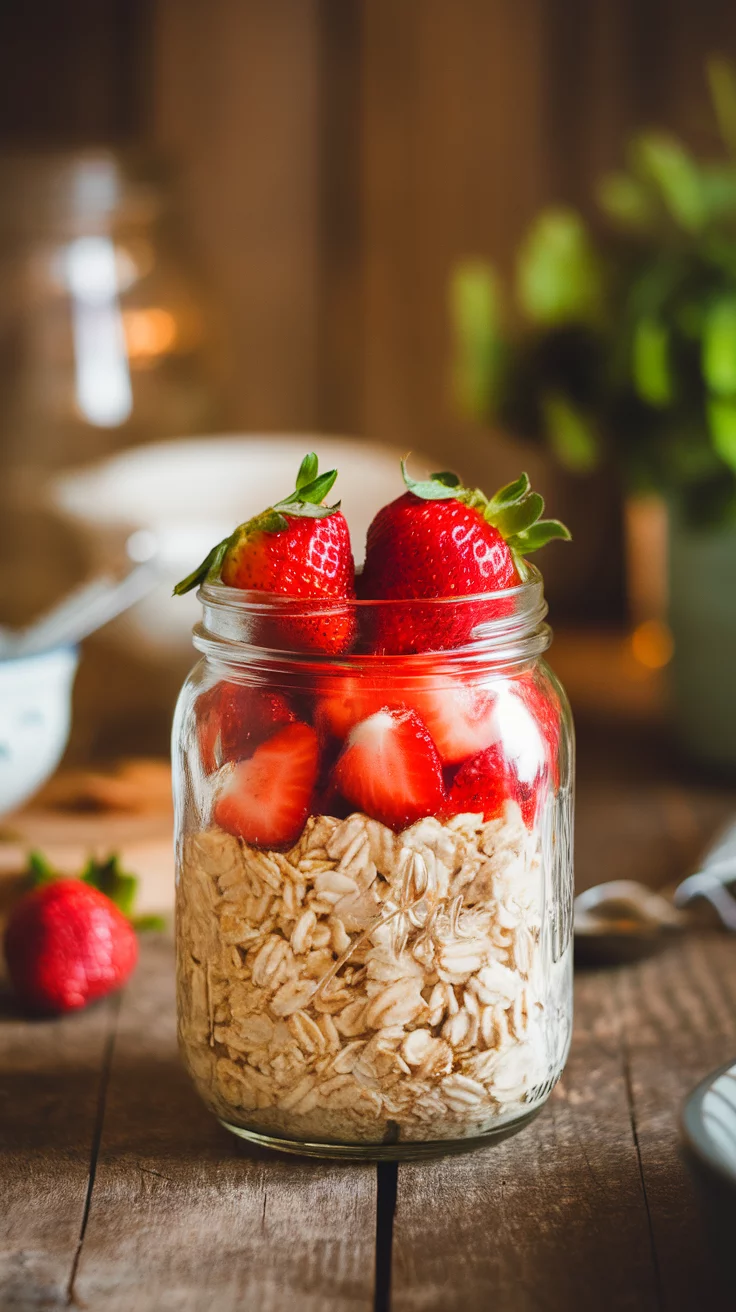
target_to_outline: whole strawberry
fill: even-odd
[[[328,604],[321,614],[306,606],[284,607],[283,617],[273,621],[271,630],[259,635],[262,641],[278,642],[295,648],[339,654],[349,649],[355,637],[354,607],[341,604],[353,600],[355,593],[354,565],[347,523],[337,504],[327,507],[322,504],[338,476],[335,469],[319,476],[317,455],[311,453],[301,462],[294,493],[235,529],[233,533],[210,552],[202,565],[173,589],[180,596],[206,580],[220,580],[229,587]]]
[[[557,520],[539,520],[545,506],[542,497],[532,491],[526,473],[488,499],[480,490],[464,488],[454,473],[434,473],[427,482],[410,480],[402,463],[407,492],[378,512],[369,528],[365,564],[361,581],[361,597],[374,600],[449,599],[502,591],[521,583],[524,572],[523,557],[555,538],[569,538],[568,530]],[[505,613],[498,599],[457,605],[378,608],[371,642],[374,651],[390,654],[440,650],[467,644],[476,626]]]
[[[96,888],[78,878],[57,878],[24,895],[11,913],[5,932],[5,952],[10,979],[19,1002],[30,1011],[45,1013],[65,1012],[81,1008],[122,986],[131,974],[138,957],[137,937],[132,925],[110,898]]]

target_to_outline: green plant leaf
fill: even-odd
[[[306,503],[301,503],[294,507],[289,509],[288,514],[296,518],[326,519],[340,510],[341,502],[337,502],[328,507]],[[288,527],[288,521],[284,520],[280,529],[270,531],[281,531]]]
[[[576,474],[588,473],[597,467],[601,456],[601,444],[595,424],[563,393],[550,391],[543,394],[541,400],[541,408],[549,444],[554,455],[563,467]]]
[[[714,231],[710,229],[702,237],[699,244],[700,252],[703,258],[715,271],[717,275],[725,275],[731,281],[736,280],[736,243],[729,232]]]
[[[573,323],[596,323],[600,318],[603,295],[602,269],[583,220],[574,210],[555,209],[541,212],[522,243],[517,259],[516,292],[519,305],[532,324],[549,327]]]
[[[179,596],[183,595],[205,582],[209,578],[219,577],[220,570],[227,550],[231,540],[231,536],[222,541],[208,553],[203,562],[190,574],[174,586],[173,594]]]
[[[657,226],[657,210],[647,189],[638,179],[626,173],[613,173],[604,176],[600,181],[597,188],[597,205],[610,221],[622,228],[640,233],[649,231]]]
[[[287,497],[274,504],[274,510],[285,509],[304,503],[319,505],[331,490],[338,476],[337,470],[331,470],[313,478],[310,482],[303,484]],[[289,509],[289,513],[295,513],[293,510]]]
[[[719,396],[736,396],[736,294],[718,298],[707,310],[703,329],[702,352],[702,369],[708,388]]]
[[[136,896],[138,881],[135,876],[122,870],[118,854],[112,854],[103,861],[91,857],[80,875],[81,880],[109,897],[126,917],[131,918]]]
[[[632,341],[632,375],[636,392],[645,403],[656,408],[665,408],[673,403],[674,389],[670,366],[670,338],[668,329],[664,323],[652,317],[643,317],[635,326]]]
[[[162,932],[166,929],[167,925],[165,917],[153,914],[148,914],[139,916],[133,916],[131,922],[137,933],[154,932]]]
[[[713,57],[706,62],[706,70],[712,102],[722,139],[727,149],[736,156],[736,71],[731,60],[719,57]]]
[[[665,477],[668,485],[694,485],[709,482],[723,473],[723,464],[716,451],[708,425],[701,415],[689,423],[683,422],[667,435],[662,471],[657,470],[659,486]]]
[[[318,474],[318,456],[313,452],[307,454],[304,458],[299,469],[296,480],[296,490],[298,491],[307,486],[315,480]]]
[[[544,501],[541,495],[531,491],[525,498],[495,513],[490,512],[490,504],[484,517],[497,528],[504,538],[508,540],[527,530],[538,521],[544,510]]]
[[[683,337],[692,341],[699,341],[702,335],[706,316],[706,308],[700,300],[686,300],[674,308],[673,313],[674,324]]]
[[[510,548],[521,555],[525,555],[540,549],[553,540],[571,540],[571,534],[565,525],[556,520],[540,520],[525,531],[517,534],[508,540]]]
[[[524,472],[515,480],[501,488],[489,499],[488,504],[491,511],[502,510],[519,502],[530,492],[530,481],[528,475]]]
[[[453,357],[451,375],[453,397],[460,414],[473,419],[485,419],[497,405],[503,382],[505,355],[502,326],[502,298],[496,273],[491,266],[480,261],[467,261],[459,264],[453,271],[449,286],[449,311],[452,331]]]
[[[725,164],[711,164],[700,166],[700,185],[707,217],[711,223],[733,218],[736,214],[736,165],[729,163]]]
[[[632,169],[635,175],[651,185],[672,218],[681,228],[691,233],[699,231],[707,218],[697,167],[682,143],[674,137],[665,133],[651,132],[637,136],[630,148]]]
[[[708,420],[713,446],[719,456],[736,473],[736,401],[723,399],[712,399],[708,402],[707,409]]]
[[[441,471],[430,474],[431,481],[438,482],[448,488],[459,488],[461,485],[461,481],[458,475],[451,471]]]
[[[406,460],[401,460],[401,467],[403,480],[408,490],[422,499],[429,500],[445,500],[456,499],[456,493],[461,488],[460,481],[450,483],[445,480],[446,476],[444,473],[439,476],[432,475],[429,480],[413,480],[408,473],[406,467]],[[454,479],[456,475],[450,475]]]
[[[26,886],[30,889],[40,887],[52,882],[60,877],[43,854],[37,850],[33,850],[28,855],[25,876]]]
[[[270,508],[247,526],[242,526],[244,536],[249,531],[257,532],[278,533],[288,530],[288,519],[278,511]],[[236,534],[240,537],[240,530],[236,530]],[[233,535],[232,541],[237,535]]]

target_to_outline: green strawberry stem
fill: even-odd
[[[59,875],[52,867],[45,856],[37,850],[33,850],[28,855],[25,876],[25,883],[28,889],[34,889],[54,881]]]
[[[517,560],[543,547],[554,539],[571,540],[571,533],[560,520],[540,518],[544,510],[544,501],[540,494],[532,491],[528,474],[522,473],[517,479],[500,489],[490,499],[479,489],[470,489],[463,486],[458,476],[450,471],[434,472],[427,481],[414,481],[407,473],[406,462],[402,460],[401,465],[405,486],[417,497],[427,500],[444,500],[455,499],[477,510],[504,538]]]
[[[220,577],[223,562],[229,547],[242,537],[260,532],[277,533],[289,528],[289,517],[322,519],[334,514],[340,507],[340,502],[325,507],[322,503],[331,490],[337,478],[337,469],[318,475],[318,456],[313,452],[307,454],[302,461],[295,481],[295,490],[286,497],[235,529],[233,533],[214,547],[198,567],[175,586],[174,595],[183,595],[207,580],[214,580]]]
[[[104,861],[93,857],[89,858],[80,875],[80,880],[107,896],[139,932],[150,930],[164,930],[166,921],[161,917],[151,915],[139,916],[134,914],[134,906],[139,882],[136,876],[121,869],[119,856],[111,853]],[[26,885],[31,890],[48,884],[65,876],[53,868],[46,857],[38,851],[33,851],[29,853],[26,875]]]

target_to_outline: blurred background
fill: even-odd
[[[284,434],[344,435],[419,453],[491,489],[525,467],[576,540],[549,548],[544,565],[558,636],[555,661],[583,721],[591,708],[668,729],[668,677],[675,652],[678,726],[692,758],[718,768],[736,767],[736,534],[734,504],[736,373],[736,103],[727,60],[736,53],[736,8],[725,0],[313,0],[40,0],[0,8],[0,550],[0,621],[26,623],[80,580],[163,553],[171,570],[194,565],[219,528],[248,516],[248,494]],[[163,593],[86,644],[79,678],[70,761],[165,750],[172,700],[190,651],[185,630]],[[216,434],[254,434],[249,452],[214,440]],[[169,459],[152,443],[201,437]],[[657,459],[635,463],[630,449],[649,451],[650,436]],[[227,471],[238,466],[243,512]],[[677,578],[667,580],[667,558],[683,562]]]

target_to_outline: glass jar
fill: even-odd
[[[87,563],[67,525],[50,511],[45,488],[50,475],[152,440],[213,431],[221,416],[222,378],[216,317],[190,249],[171,170],[166,163],[146,152],[77,151],[0,155],[0,271],[4,293],[0,305],[0,547],[5,567],[0,578],[0,603],[5,621],[24,624],[77,582]]]
[[[286,602],[209,583],[200,590],[205,615],[193,638],[202,655],[181,692],[174,728],[174,781],[176,810],[178,1024],[182,1054],[201,1097],[226,1127],[246,1139],[298,1154],[396,1159],[458,1150],[515,1132],[539,1111],[562,1072],[570,1041],[572,1007],[572,827],[574,746],[571,717],[564,693],[541,657],[550,642],[541,577],[533,568],[519,587],[478,599],[352,603],[327,605]],[[393,623],[451,624],[471,637],[459,648],[417,655],[363,655],[364,639],[388,616]],[[304,650],[317,627],[348,622],[358,631],[353,654],[337,657]]]

